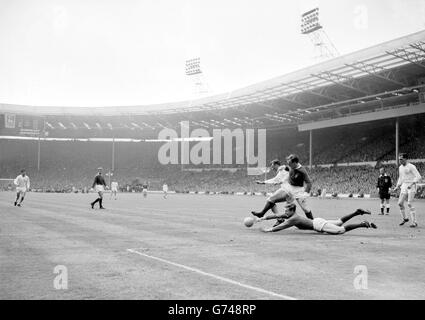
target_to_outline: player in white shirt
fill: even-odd
[[[413,205],[414,198],[416,193],[416,184],[421,180],[421,176],[418,171],[415,165],[407,162],[407,154],[400,154],[399,159],[401,164],[399,168],[399,178],[396,186],[394,190],[395,191],[400,188],[400,194],[398,204],[400,208],[400,212],[403,220],[400,224],[401,227],[410,220],[406,217],[405,208],[404,204],[407,199],[407,205],[409,209],[411,219],[411,223],[410,227],[414,228],[418,226],[416,218],[416,211]]]
[[[276,175],[274,178],[264,181],[256,181],[257,184],[261,184],[280,185],[281,187],[277,190],[269,197],[266,200],[265,206],[262,210],[258,212],[253,211],[251,212],[255,217],[262,218],[270,209],[274,214],[278,213],[276,203],[285,202],[288,192],[286,187],[289,182],[289,168],[286,166],[282,166],[280,160],[273,160],[271,163],[271,170],[276,171]]]
[[[23,169],[22,168],[20,176],[19,174],[14,181],[15,186],[16,184],[16,188],[17,196],[14,205],[20,207],[25,197],[27,191],[29,190],[30,186],[30,180],[26,173],[25,169]]]
[[[113,195],[116,201],[117,200],[118,184],[118,182],[114,181],[111,184],[111,199]]]
[[[168,194],[168,185],[165,183],[164,182],[163,189],[163,194],[164,192],[163,198],[166,199]]]

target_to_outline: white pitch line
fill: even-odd
[[[298,300],[292,297],[280,294],[270,291],[257,287],[249,285],[227,278],[208,273],[201,270],[184,265],[167,260],[157,257],[143,253],[137,251],[133,249],[127,249],[127,251],[155,260],[180,268],[193,272],[225,282],[238,286],[252,290],[269,295],[281,298],[287,300]]]

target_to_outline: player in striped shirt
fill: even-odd
[[[26,174],[26,170],[22,168],[20,176],[19,174],[14,181],[15,186],[16,184],[16,188],[17,196],[14,205],[17,206],[21,207],[22,203],[24,200],[27,191],[29,190],[30,186],[30,180],[28,176]]]
[[[408,158],[406,154],[400,154],[399,159],[401,164],[399,168],[399,178],[396,186],[394,191],[400,189],[400,194],[398,204],[400,208],[400,212],[403,220],[400,224],[401,227],[410,220],[406,216],[405,209],[404,205],[407,199],[407,205],[409,209],[411,219],[411,223],[410,227],[414,228],[418,226],[416,218],[416,211],[413,205],[414,198],[416,193],[416,185],[422,178],[415,165],[414,165],[406,161]]]

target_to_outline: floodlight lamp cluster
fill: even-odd
[[[191,75],[201,74],[202,72],[200,66],[200,57],[192,59],[186,61],[186,75],[190,76]]]
[[[312,10],[307,12],[302,15],[301,24],[301,33],[304,34],[308,34],[313,32],[322,28],[319,21],[319,8],[316,8]]]

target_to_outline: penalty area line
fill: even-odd
[[[252,290],[261,293],[272,296],[287,300],[297,300],[296,298],[285,295],[280,294],[270,291],[257,287],[249,285],[227,278],[210,273],[194,268],[181,264],[157,257],[140,252],[134,249],[127,249],[128,252],[132,253],[154,260],[167,264],[199,274],[208,277],[238,286],[244,288]]]

